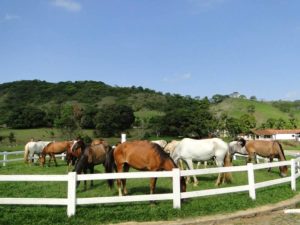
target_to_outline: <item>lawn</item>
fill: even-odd
[[[248,192],[228,194],[190,199],[183,203],[180,210],[172,208],[172,201],[160,201],[155,204],[151,204],[148,202],[105,204],[82,206],[76,206],[76,215],[68,219],[65,206],[18,206],[0,205],[0,224],[88,224],[98,224],[117,223],[131,221],[146,221],[169,220],[175,220],[179,218],[188,218],[223,213],[227,213],[277,202],[293,197],[297,192],[291,191],[290,184],[284,184],[257,190],[255,201],[251,200]],[[65,198],[67,194],[67,187],[66,182],[0,182],[0,197],[56,197]],[[30,166],[26,165],[22,162],[14,162],[10,163],[5,167],[0,167],[0,174],[67,174],[67,168],[64,161],[58,160],[60,166],[42,167],[36,165]],[[116,185],[111,191],[105,181],[94,181],[94,187],[89,186],[85,192],[81,183],[77,191],[77,197],[87,197],[110,196],[117,195],[117,190]],[[130,179],[127,183],[129,195],[145,194],[149,193],[149,179]],[[188,184],[188,191],[212,188],[216,188],[214,184],[217,177],[217,173],[212,175],[198,176],[200,183],[196,188],[192,184]],[[256,181],[262,181],[279,178],[279,173],[277,168],[273,168],[271,174],[265,170],[260,170],[255,172]],[[156,193],[162,193],[171,192],[171,179],[165,178],[159,178],[157,184]],[[247,183],[247,174],[244,172],[233,173],[233,183],[223,185],[222,187],[242,185]],[[235,165],[244,165],[244,159],[240,159],[234,162]],[[103,173],[103,166],[96,166],[96,173]],[[296,184],[300,186],[300,180]]]

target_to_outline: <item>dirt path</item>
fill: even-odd
[[[180,219],[173,221],[142,222],[133,222],[121,223],[127,225],[242,225],[246,224],[247,225],[296,225],[300,224],[300,214],[285,214],[283,209],[295,208],[296,204],[300,202],[300,194],[294,197],[294,198],[277,203],[251,209],[236,212],[231,214],[217,215],[201,217]]]

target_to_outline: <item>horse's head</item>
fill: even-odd
[[[282,177],[286,177],[288,173],[288,167],[286,166],[280,166],[279,168],[280,172],[280,176]]]
[[[240,138],[239,137],[238,142],[243,148],[246,144],[246,140],[243,138]]]
[[[44,153],[41,153],[39,156],[39,158],[40,166],[44,166],[45,164],[46,158],[45,160],[46,156]]]

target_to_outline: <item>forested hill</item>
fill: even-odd
[[[144,100],[138,103],[147,102],[157,98],[164,98],[163,94],[151,90],[133,86],[128,88],[126,87],[112,87],[102,82],[90,81],[61,82],[57,83],[52,83],[44,81],[34,80],[29,81],[17,81],[9,83],[0,84],[0,103],[11,102],[14,104],[29,105],[27,104],[38,105],[53,103],[60,103],[70,101],[76,101],[81,103],[98,104],[107,101],[119,103],[133,104],[137,97],[142,98]]]
[[[244,96],[240,98],[233,98],[227,95],[216,95],[209,99],[205,97],[201,99],[177,94],[163,93],[141,87],[125,87],[111,86],[102,82],[90,81],[82,81],[53,83],[37,80],[24,80],[0,84],[0,125],[5,124],[10,127],[17,128],[46,127],[68,127],[73,130],[72,124],[76,124],[76,127],[85,128],[113,130],[118,131],[117,127],[112,129],[110,124],[116,124],[118,114],[124,114],[126,121],[122,121],[124,126],[118,127],[121,131],[127,127],[137,126],[156,134],[163,133],[170,135],[195,134],[199,136],[205,136],[209,133],[225,129],[234,134],[241,132],[246,132],[254,128],[290,128],[299,127],[300,115],[300,101],[290,102],[279,101],[269,102],[257,101],[254,95],[249,100]],[[103,119],[106,123],[104,128]]]

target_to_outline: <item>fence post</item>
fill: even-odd
[[[180,172],[179,168],[173,168],[172,173],[173,171],[173,178],[172,176],[173,186],[173,208],[177,208],[180,209],[181,207],[181,198],[180,181]]]
[[[67,213],[68,217],[75,215],[76,207],[76,190],[77,176],[76,172],[69,172],[68,175],[68,196]]]
[[[291,164],[291,189],[294,191],[296,191],[296,164],[295,159],[292,159],[290,160]]]
[[[121,135],[121,143],[125,142],[126,140],[126,135],[127,134],[123,133]]]
[[[6,166],[6,162],[8,158],[6,150],[4,153],[3,151],[3,166]]]
[[[255,200],[256,199],[255,184],[254,168],[252,163],[247,163],[248,180],[249,190],[249,195],[252,200]]]

